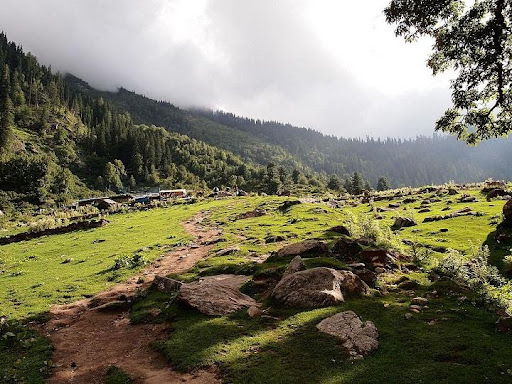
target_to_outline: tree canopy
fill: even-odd
[[[411,42],[422,36],[434,37],[433,51],[427,63],[434,75],[449,69],[455,70],[456,76],[451,85],[453,107],[448,109],[436,124],[436,129],[453,134],[469,143],[474,144],[481,140],[508,135],[512,129],[512,95],[511,91],[512,79],[512,31],[511,27],[512,9],[512,0],[478,0],[474,1],[454,0],[392,0],[384,12],[388,23],[396,25],[396,35],[404,37],[406,41]]]

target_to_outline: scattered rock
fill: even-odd
[[[285,277],[294,273],[301,271],[306,270],[306,266],[304,262],[300,256],[295,256],[292,260],[288,265],[282,277],[284,278]]]
[[[390,250],[384,249],[366,249],[359,254],[358,257],[359,260],[364,263],[368,266],[374,268],[387,266],[386,267],[394,268],[397,267],[396,260],[401,256]]]
[[[502,181],[488,181],[490,182],[486,182],[485,185],[482,190],[483,193],[487,193],[492,190],[495,189],[502,189],[506,188],[506,183]]]
[[[401,205],[400,203],[389,203],[388,206],[389,208],[394,209],[398,209]]]
[[[416,226],[417,224],[412,218],[397,217],[392,227],[392,228],[397,229],[404,228],[402,227],[407,227]]]
[[[292,207],[296,205],[301,204],[301,201],[299,200],[288,200],[290,201],[286,201],[278,207],[278,210],[282,211],[286,211],[290,209]]]
[[[261,309],[255,306],[252,306],[248,308],[247,312],[250,318],[255,318],[261,316],[263,312],[262,311]]]
[[[449,230],[446,228],[441,228],[439,231],[439,232],[444,233],[448,232]]]
[[[281,242],[287,239],[285,237],[280,235],[275,235],[277,236],[267,236],[265,239],[265,243],[267,244],[272,243]]]
[[[354,240],[342,238],[336,242],[333,248],[333,253],[340,256],[341,260],[354,260],[358,254],[362,252],[363,248],[360,243]]]
[[[351,235],[349,231],[346,227],[342,225],[337,225],[339,226],[335,226],[327,230],[327,232],[333,232],[344,235],[348,236],[352,236]]]
[[[462,195],[458,200],[458,202],[463,203],[478,202],[477,198],[474,196],[466,195]]]
[[[472,212],[471,208],[467,207],[464,208],[460,210],[456,211],[455,211],[447,215],[437,216],[428,217],[423,220],[424,223],[431,222],[439,221],[457,217],[464,216],[474,216],[478,214],[474,212]]]
[[[512,317],[510,316],[501,316],[496,322],[496,327],[498,331],[503,332],[508,332],[512,331]]]
[[[499,197],[505,196],[510,194],[510,192],[502,188],[497,188],[489,191],[486,196],[488,200]]]
[[[181,281],[175,280],[164,276],[160,276],[156,275],[153,281],[153,285],[159,290],[163,292],[170,293],[175,292],[179,290],[183,284]]]
[[[418,209],[418,213],[426,213],[431,212],[431,209],[427,208],[423,208],[419,210]]]
[[[363,323],[359,317],[352,311],[345,311],[325,319],[318,323],[316,327],[321,332],[339,339],[343,348],[349,355],[351,359],[362,359],[374,351],[378,348],[378,331],[373,322],[367,321]]]
[[[355,274],[368,285],[371,287],[375,287],[375,286],[377,279],[377,273],[365,268],[358,268],[353,271],[354,275]],[[364,266],[363,262],[361,264]]]
[[[241,214],[236,217],[236,220],[240,220],[245,219],[259,217],[267,214],[266,210],[264,209],[256,208],[255,210],[246,212]]]
[[[411,319],[413,317],[412,313],[408,313],[410,312],[407,313],[404,315],[406,319]]]
[[[368,293],[369,289],[368,285],[352,272],[346,271],[338,271],[324,267],[320,267],[294,273],[285,277],[277,284],[272,293],[272,298],[279,304],[284,306],[313,308],[324,307],[338,304],[344,301],[344,295],[364,295]]]
[[[405,281],[404,281],[399,284],[398,283],[398,288],[404,290],[413,290],[417,289],[419,285],[416,281],[411,280],[407,280]]]
[[[448,195],[457,195],[459,193],[456,189],[452,188],[449,188],[448,191]]]
[[[240,250],[239,246],[235,245],[235,246],[230,247],[220,250],[217,252],[216,252],[215,256],[222,256],[234,253],[239,251]]]
[[[428,304],[428,299],[426,298],[420,297],[416,297],[411,300],[412,304],[417,305],[423,306]]]
[[[300,256],[308,254],[324,254],[324,255],[328,253],[328,249],[327,245],[323,242],[318,240],[306,240],[301,242],[292,244],[285,247],[276,252],[274,256],[280,259],[283,258],[292,257],[300,255]]]
[[[204,278],[197,282],[182,285],[178,293],[177,299],[179,302],[192,307],[207,315],[214,316],[219,316],[226,315],[244,308],[248,308],[253,306],[258,307],[259,305],[254,299],[240,292],[240,287],[247,281],[247,276],[231,275],[219,275]]]

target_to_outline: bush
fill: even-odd
[[[114,264],[112,268],[114,270],[118,270],[122,268],[133,268],[144,265],[148,262],[147,261],[141,253],[135,252],[131,257],[127,256],[121,256],[115,259]]]
[[[506,274],[512,274],[512,255],[507,255],[509,256],[505,256],[503,260],[504,270]]]
[[[464,255],[458,251],[454,250],[450,250],[447,255],[443,258],[435,269],[439,273],[452,278],[460,284],[463,284],[480,293],[488,304],[494,307],[502,308],[510,314],[512,314],[512,283],[501,276],[497,268],[488,264],[489,254],[489,250],[487,246],[482,247],[473,247],[471,251],[468,255]]]

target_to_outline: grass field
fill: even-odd
[[[512,381],[512,335],[495,333],[496,315],[489,311],[476,293],[430,281],[426,272],[409,275],[420,283],[418,291],[410,294],[430,296],[429,308],[409,319],[405,318],[411,298],[409,292],[393,291],[383,296],[349,300],[341,306],[309,311],[268,308],[268,317],[250,320],[244,312],[224,317],[210,318],[172,303],[168,295],[150,290],[137,301],[132,312],[132,322],[148,321],[151,310],[158,307],[162,314],[152,321],[171,321],[173,331],[168,340],[155,346],[168,357],[175,368],[188,371],[216,363],[228,380],[238,383],[264,382],[269,383],[370,383],[385,382],[408,383],[503,383]],[[368,225],[380,228],[380,243],[410,253],[411,249],[401,243],[403,239],[429,246],[440,246],[467,252],[474,246],[490,245],[492,263],[502,269],[502,258],[510,252],[510,246],[496,243],[492,236],[500,220],[503,201],[488,201],[476,190],[464,191],[480,200],[473,203],[456,203],[458,196],[423,194],[413,196],[418,200],[405,204],[402,197],[370,204],[354,204],[347,200],[341,208],[333,208],[328,201],[303,202],[288,209],[279,209],[284,202],[297,199],[280,197],[255,197],[203,202],[108,216],[108,226],[92,230],[52,236],[0,247],[0,315],[22,321],[44,315],[51,305],[68,302],[92,295],[136,273],[142,266],[140,260],[150,262],[162,254],[191,241],[180,224],[198,212],[208,212],[205,224],[217,224],[223,231],[222,239],[210,253],[238,244],[240,251],[224,256],[213,256],[198,263],[193,269],[176,277],[186,281],[221,273],[279,276],[286,266],[286,261],[260,262],[265,256],[287,244],[311,238],[322,239],[332,245],[339,235],[326,230],[333,226],[344,224],[357,236],[363,235]],[[362,362],[346,362],[335,342],[328,337],[320,336],[314,326],[323,318],[346,309],[352,309],[365,320],[373,320],[380,331],[380,350]],[[21,382],[41,382],[45,370],[49,347],[44,339],[26,332],[15,344],[22,359],[5,358],[10,352],[6,340],[0,342],[0,376],[15,369]],[[423,218],[451,213],[467,206],[479,214],[426,223]],[[305,260],[307,267],[324,266],[343,268],[344,262],[328,257],[313,257]],[[419,225],[391,233],[390,228],[397,216],[413,217]],[[260,217],[237,220],[238,215],[256,208],[265,209],[267,214]],[[431,212],[417,213],[421,201],[428,198],[440,199],[428,205]],[[114,267],[119,258],[138,261],[131,267]],[[402,202],[399,208],[377,213],[379,209],[396,202]],[[41,366],[36,379],[26,381],[35,366]],[[248,284],[243,291],[254,294]],[[401,275],[385,277],[391,281]],[[444,255],[429,252],[440,259]]]
[[[141,265],[130,268],[114,268],[116,260],[122,257],[140,259],[149,262],[177,246],[190,242],[180,223],[203,209],[222,205],[226,202],[212,202],[189,205],[178,205],[170,207],[108,216],[109,224],[97,229],[44,237],[28,241],[0,246],[0,316],[5,316],[11,319],[22,319],[43,314],[54,304],[65,303],[95,294],[135,273]]]

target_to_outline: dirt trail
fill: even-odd
[[[51,376],[46,382],[52,384],[62,383],[89,384],[103,383],[106,371],[110,365],[116,365],[129,374],[137,383],[152,384],[179,383],[205,383],[212,384],[220,382],[214,370],[186,374],[175,372],[160,354],[152,350],[148,344],[152,341],[165,338],[167,334],[167,326],[163,324],[151,324],[129,325],[129,312],[120,312],[98,311],[95,307],[134,297],[139,289],[147,288],[152,282],[155,276],[183,272],[192,267],[196,262],[207,257],[212,247],[212,241],[218,238],[221,233],[218,229],[201,227],[203,216],[197,215],[184,224],[186,231],[193,236],[199,245],[186,247],[164,255],[137,275],[99,294],[92,298],[53,308],[50,312],[50,319],[44,327],[44,331],[51,341],[55,349],[52,358],[55,368]]]

